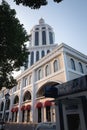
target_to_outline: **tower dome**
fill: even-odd
[[[45,22],[43,18],[42,17],[39,21],[40,26],[41,24],[45,24]]]

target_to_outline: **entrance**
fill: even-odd
[[[81,130],[80,123],[80,121],[79,114],[71,114],[67,115],[68,128],[68,130]]]

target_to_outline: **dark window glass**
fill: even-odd
[[[81,73],[83,73],[83,68],[81,63],[79,61],[79,68]]]
[[[42,45],[46,45],[46,32],[44,31],[42,31]]]
[[[1,102],[1,111],[3,111],[4,106],[4,102]]]
[[[42,49],[41,56],[42,57],[46,56],[45,55],[44,49],[43,51]]]
[[[38,72],[38,79],[39,81],[42,77],[42,72],[41,68]]]
[[[47,50],[47,55],[50,51],[51,50]]]
[[[31,100],[31,95],[29,91],[28,91],[24,94],[24,98],[23,101],[30,100]]]
[[[47,65],[45,69],[45,76],[48,76],[49,74],[49,66]]]
[[[6,104],[5,109],[8,110],[9,110],[10,104],[10,99],[8,100],[6,100]]]
[[[39,44],[39,32],[35,32],[35,46],[38,46]]]
[[[24,65],[24,69],[25,71],[28,67],[28,56],[27,59]]]
[[[58,64],[57,60],[55,60],[53,65],[54,67],[54,71],[55,73],[58,69]]]
[[[39,59],[39,51],[37,51],[36,54],[36,61],[40,60]]]
[[[46,109],[46,117],[47,121],[51,121],[51,117],[50,106],[47,106]]]
[[[42,27],[42,29],[47,29],[44,27]]]
[[[31,55],[31,60],[30,65],[33,65],[34,63],[34,52],[32,50]]]
[[[41,108],[38,108],[38,122],[41,122]]]
[[[27,122],[30,122],[30,110],[27,110]]]
[[[15,96],[14,100],[14,104],[19,103],[19,97],[17,96]]]
[[[53,36],[52,32],[49,32],[49,40],[50,44],[53,44]]]
[[[75,65],[75,63],[73,59],[71,59],[71,68],[74,70],[76,70]]]

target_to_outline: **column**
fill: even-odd
[[[35,82],[35,69],[32,74],[32,100],[31,98],[32,102],[32,110],[31,108],[32,114],[32,121],[33,123],[36,122],[35,117],[36,117],[35,114],[35,109],[36,99],[36,95]]]
[[[23,79],[21,79],[20,85],[20,89],[19,102],[19,109],[18,114],[18,118],[17,122],[21,122],[22,120],[22,114],[21,109],[22,97],[22,89],[23,83]]]

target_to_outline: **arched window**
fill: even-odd
[[[41,56],[42,57],[46,56],[45,55],[44,49],[43,51],[42,49]]]
[[[28,56],[27,59],[24,65],[24,69],[25,71],[28,67]]]
[[[46,32],[44,31],[42,31],[42,45],[46,45]]]
[[[39,32],[35,32],[35,46],[38,46],[39,44]]]
[[[36,54],[36,61],[40,60],[39,59],[39,51],[37,51]]]
[[[32,82],[32,76],[30,74],[29,79],[29,84],[33,83]]]
[[[71,68],[74,70],[76,70],[75,65],[75,63],[73,59],[71,59]]]
[[[53,64],[54,70],[54,72],[58,71],[58,61],[56,59]]]
[[[31,57],[30,60],[31,58],[30,65],[32,65],[34,64],[34,52],[32,50],[31,55]]]
[[[53,36],[52,32],[49,32],[49,40],[50,44],[53,44]]]
[[[38,79],[39,81],[42,77],[42,71],[43,70],[39,69],[38,74]]]
[[[83,73],[83,68],[81,63],[79,61],[79,68],[81,73]]]
[[[47,50],[47,55],[50,51],[51,50]]]
[[[19,97],[16,95],[14,99],[14,104],[20,103],[19,102]]]
[[[1,111],[3,111],[4,106],[4,102],[1,102]]]
[[[10,100],[9,98],[6,102],[6,104],[5,109],[8,110],[9,110],[10,104]]]
[[[30,100],[31,100],[31,95],[29,91],[26,91],[24,95],[23,101]]]
[[[45,76],[48,76],[49,74],[49,67],[50,66],[46,65],[45,70]]]

